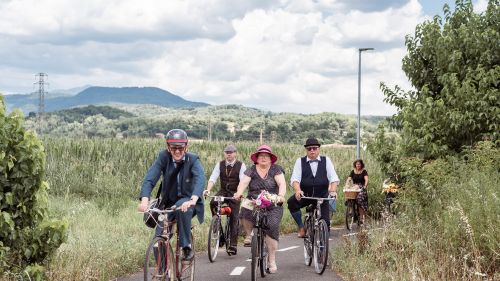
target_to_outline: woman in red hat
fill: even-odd
[[[278,159],[276,155],[272,153],[272,149],[267,145],[261,145],[250,157],[254,164],[251,168],[247,169],[238,186],[237,191],[234,195],[235,199],[240,199],[244,191],[248,187],[247,199],[256,199],[263,189],[272,194],[277,194],[280,202],[283,202],[286,191],[286,183],[282,167],[275,164]],[[269,229],[265,230],[266,237],[265,237],[269,255],[268,265],[270,273],[276,273],[277,269],[275,255],[278,248],[279,232],[279,228],[283,214],[282,204],[267,206],[267,216]],[[246,237],[244,241],[244,245],[249,247],[251,243],[251,237],[250,235],[254,225],[254,219],[252,210],[246,208],[244,203],[240,211],[240,220],[246,233]]]

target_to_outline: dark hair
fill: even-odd
[[[364,169],[365,166],[363,160],[359,159],[355,160],[353,163],[353,167],[356,168],[356,163],[360,162],[359,163],[361,164],[361,168]]]

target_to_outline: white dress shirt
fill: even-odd
[[[328,156],[325,156],[326,164],[327,177],[329,181],[329,183],[337,182],[338,183],[340,181],[333,164],[331,160]],[[292,186],[295,181],[299,183],[301,182],[302,171],[301,158],[298,158],[295,163],[291,178],[291,182]],[[319,161],[308,162],[312,160],[307,157],[306,160],[310,166],[313,174],[313,176],[315,176],[317,171],[318,165],[321,160],[321,156],[319,155],[317,159],[315,159]]]

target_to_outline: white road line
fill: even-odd
[[[251,261],[251,258],[250,258],[245,261]]]
[[[235,267],[230,274],[231,275],[242,275],[240,274],[244,271],[245,267]]]
[[[281,249],[276,250],[279,252],[291,250],[300,247],[298,246],[292,246],[290,247],[285,248]]]

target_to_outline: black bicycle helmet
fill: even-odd
[[[166,142],[171,145],[180,145],[187,144],[188,142],[188,138],[187,134],[184,130],[180,129],[171,129],[167,134],[165,138],[166,138]]]

